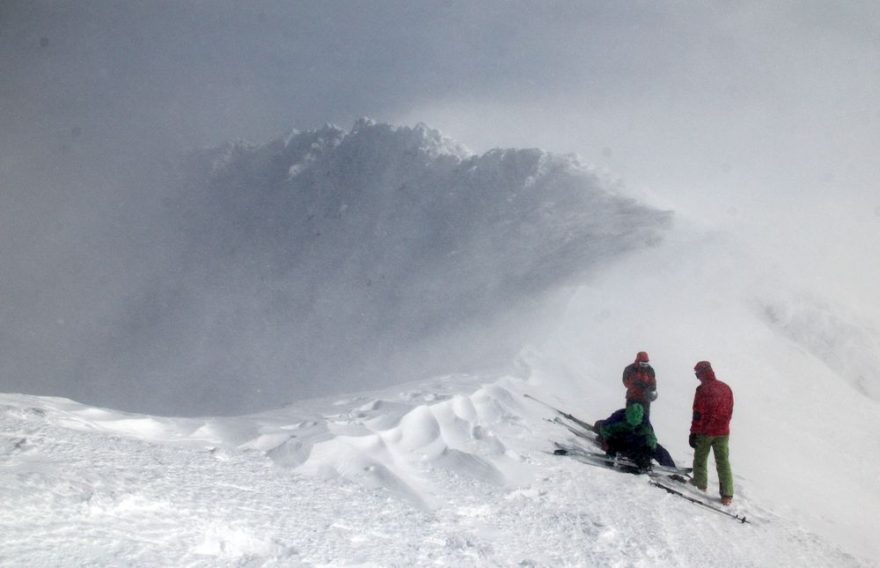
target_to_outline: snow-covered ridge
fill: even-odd
[[[551,318],[560,292],[629,252],[658,244],[671,226],[672,215],[627,198],[574,157],[553,155],[536,149],[497,149],[478,156],[424,125],[404,128],[360,119],[348,133],[331,125],[261,145],[233,144],[191,156],[180,199],[168,202],[168,222],[177,230],[176,249],[161,276],[134,294],[116,324],[121,330],[102,354],[113,362],[112,374],[88,379],[108,387],[94,390],[114,407],[113,392],[130,370],[156,377],[175,377],[169,388],[145,392],[141,409],[180,414],[246,412],[301,398],[343,391],[341,383],[357,391],[443,373],[473,371],[508,363],[544,320]],[[198,398],[178,395],[208,381],[219,389],[200,389]],[[200,409],[175,408],[180,400],[203,401]]]
[[[750,497],[749,487],[739,494],[735,511],[747,514],[753,525],[741,525],[658,491],[639,477],[595,468],[549,453],[550,440],[567,438],[566,430],[545,420],[548,409],[528,402],[520,395],[553,378],[544,374],[524,381],[506,376],[485,384],[477,377],[445,377],[401,389],[291,407],[251,416],[195,419],[152,417],[96,408],[57,398],[0,395],[0,494],[6,506],[0,512],[0,556],[21,565],[38,566],[65,563],[98,565],[279,566],[438,564],[465,566],[504,565],[544,566],[645,565],[852,566],[867,565]],[[40,547],[31,543],[38,531]]]

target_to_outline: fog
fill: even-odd
[[[400,125],[428,124],[480,154],[496,147],[540,148],[557,153],[575,153],[620,179],[619,189],[651,206],[697,220],[708,228],[731,231],[792,274],[800,285],[827,295],[858,312],[880,317],[878,263],[871,259],[880,242],[880,169],[875,158],[880,143],[878,9],[875,3],[773,2],[633,4],[592,3],[572,5],[519,2],[240,3],[226,2],[5,2],[0,5],[0,290],[0,390],[52,394],[157,413],[241,410],[238,400],[250,397],[231,381],[203,382],[202,388],[220,401],[202,408],[172,408],[168,400],[187,372],[142,359],[167,359],[161,352],[126,358],[146,329],[175,329],[162,340],[198,335],[199,321],[181,318],[178,326],[156,322],[133,329],[126,317],[163,283],[185,279],[178,219],[168,213],[181,198],[178,165],[187,152],[241,138],[262,144],[330,122],[347,129],[362,115]],[[168,407],[141,404],[154,385],[161,384]],[[106,384],[114,374],[125,388],[109,397]],[[283,388],[284,396],[311,395],[317,391]],[[340,378],[335,389],[354,388],[361,382]],[[274,368],[270,384],[287,380]]]
[[[821,2],[730,3],[645,5],[612,22],[598,21],[584,11],[569,20],[569,28],[552,32],[539,27],[533,31],[560,50],[546,60],[548,77],[529,75],[518,88],[499,91],[490,98],[456,94],[436,99],[400,119],[407,122],[417,116],[480,150],[502,141],[511,145],[536,145],[552,151],[575,151],[620,177],[634,194],[705,221],[708,226],[732,231],[790,268],[803,283],[878,314],[875,290],[880,275],[867,259],[880,243],[880,167],[874,157],[880,144],[880,113],[874,103],[880,92],[875,70],[880,62],[880,46],[873,40],[880,26],[880,9],[872,3],[850,3],[840,7]]]

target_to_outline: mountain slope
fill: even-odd
[[[103,396],[153,406],[177,398],[162,409],[257,405],[274,410],[234,417],[166,418],[87,406],[64,399],[0,395],[0,486],[5,507],[0,514],[0,558],[24,565],[53,565],[59,557],[83,564],[188,565],[487,565],[870,566],[880,555],[872,531],[880,500],[874,474],[880,467],[875,368],[879,367],[876,327],[790,283],[771,260],[685,218],[671,228],[669,215],[621,198],[571,160],[534,151],[496,151],[474,157],[426,128],[404,129],[362,122],[349,134],[330,127],[260,147],[231,146],[199,157],[186,199],[168,203],[181,243],[156,281],[132,294],[130,308],[112,328],[127,332],[106,344],[121,379],[105,373],[82,379],[112,386]],[[656,490],[639,478],[601,470],[549,454],[553,441],[571,436],[521,394],[531,393],[591,421],[622,406],[620,371],[640,349],[650,351],[661,393],[651,412],[659,438],[681,464],[692,459],[687,440],[696,361],[708,358],[736,395],[731,444],[736,490],[735,509],[755,522],[745,527]],[[494,367],[499,360],[511,363],[503,370],[442,375],[443,366]],[[340,395],[285,404],[286,394],[310,389]]]
[[[107,411],[58,399],[0,395],[2,497],[0,557],[17,565],[48,566],[61,562],[103,565],[276,566],[360,565],[379,566],[452,564],[460,566],[512,565],[533,566],[655,565],[672,566],[868,566],[817,535],[802,528],[797,517],[777,514],[743,488],[735,509],[753,522],[745,526],[652,488],[644,478],[591,467],[550,453],[550,439],[565,439],[566,431],[543,420],[547,411],[521,397],[522,390],[536,391],[520,379],[506,378],[480,386],[480,377],[462,377],[408,385],[394,392],[364,394],[341,400],[330,399],[244,418],[172,419]]]
[[[575,292],[553,334],[520,355],[513,375],[453,375],[334,398],[310,400],[244,417],[167,418],[105,410],[62,399],[0,395],[0,486],[5,507],[0,515],[0,557],[21,565],[54,565],[58,559],[97,564],[278,566],[347,565],[457,565],[870,566],[878,556],[871,522],[880,504],[874,473],[878,467],[876,402],[767,323],[762,305],[798,297],[728,239],[680,229],[665,244],[608,268]],[[553,413],[521,396],[528,392],[588,420],[604,417],[623,403],[618,371],[640,349],[650,350],[661,393],[651,412],[659,438],[681,465],[693,455],[686,444],[695,360],[708,358],[736,395],[731,444],[736,487],[735,511],[753,522],[745,526],[650,487],[643,478],[602,470],[551,454],[552,441],[570,439],[569,431],[545,420]]]
[[[687,439],[695,381],[692,368],[698,360],[711,360],[718,376],[732,387],[736,402],[731,430],[731,458],[735,474],[749,494],[776,512],[798,518],[807,527],[871,558],[879,555],[868,528],[880,507],[880,498],[873,472],[880,468],[880,444],[871,433],[880,428],[877,401],[855,383],[853,371],[880,366],[880,352],[867,350],[852,358],[852,339],[870,345],[878,339],[871,326],[856,319],[847,320],[847,308],[808,300],[816,295],[799,288],[757,251],[744,250],[732,236],[708,232],[683,223],[663,247],[635,255],[608,270],[575,294],[558,329],[542,346],[542,358],[552,362],[554,374],[579,387],[577,399],[589,413],[606,411],[620,405],[619,369],[633,358],[636,350],[648,350],[657,371],[660,396],[650,415],[663,443],[675,456],[691,454]],[[800,341],[793,341],[790,332],[767,318],[766,305],[791,313],[826,313],[826,319],[814,319],[796,328]],[[638,272],[651,277],[632,278]],[[558,389],[558,380],[547,385]]]

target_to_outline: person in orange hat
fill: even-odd
[[[641,404],[646,418],[650,415],[650,403],[657,399],[657,389],[655,371],[651,365],[647,352],[641,351],[636,354],[635,361],[623,370],[622,381],[626,389],[626,406],[628,407],[635,403]]]
[[[705,492],[708,484],[708,472],[707,463],[710,450],[714,455],[722,504],[728,505],[732,502],[734,491],[732,470],[729,459],[729,425],[732,415],[734,403],[733,393],[729,386],[716,378],[710,362],[701,360],[694,368],[695,374],[700,383],[695,392],[692,423],[690,428],[689,445],[695,450],[693,468],[693,484]]]

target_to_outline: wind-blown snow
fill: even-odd
[[[179,198],[168,201],[167,222],[177,237],[166,263],[156,268],[155,278],[132,291],[80,382],[91,386],[89,401],[131,410],[168,414],[242,413],[290,400],[385,385],[443,373],[482,370],[504,364],[558,312],[568,288],[627,252],[657,244],[671,225],[671,214],[633,201],[570,156],[556,156],[537,150],[493,150],[477,157],[426,126],[396,127],[363,119],[349,133],[334,127],[298,133],[262,146],[230,145],[193,156]]]
[[[833,306],[816,298],[796,297],[765,299],[760,307],[768,324],[811,354],[821,360],[855,388],[872,399],[880,402],[880,375],[877,370],[880,359],[880,335],[871,323],[839,306]]]

